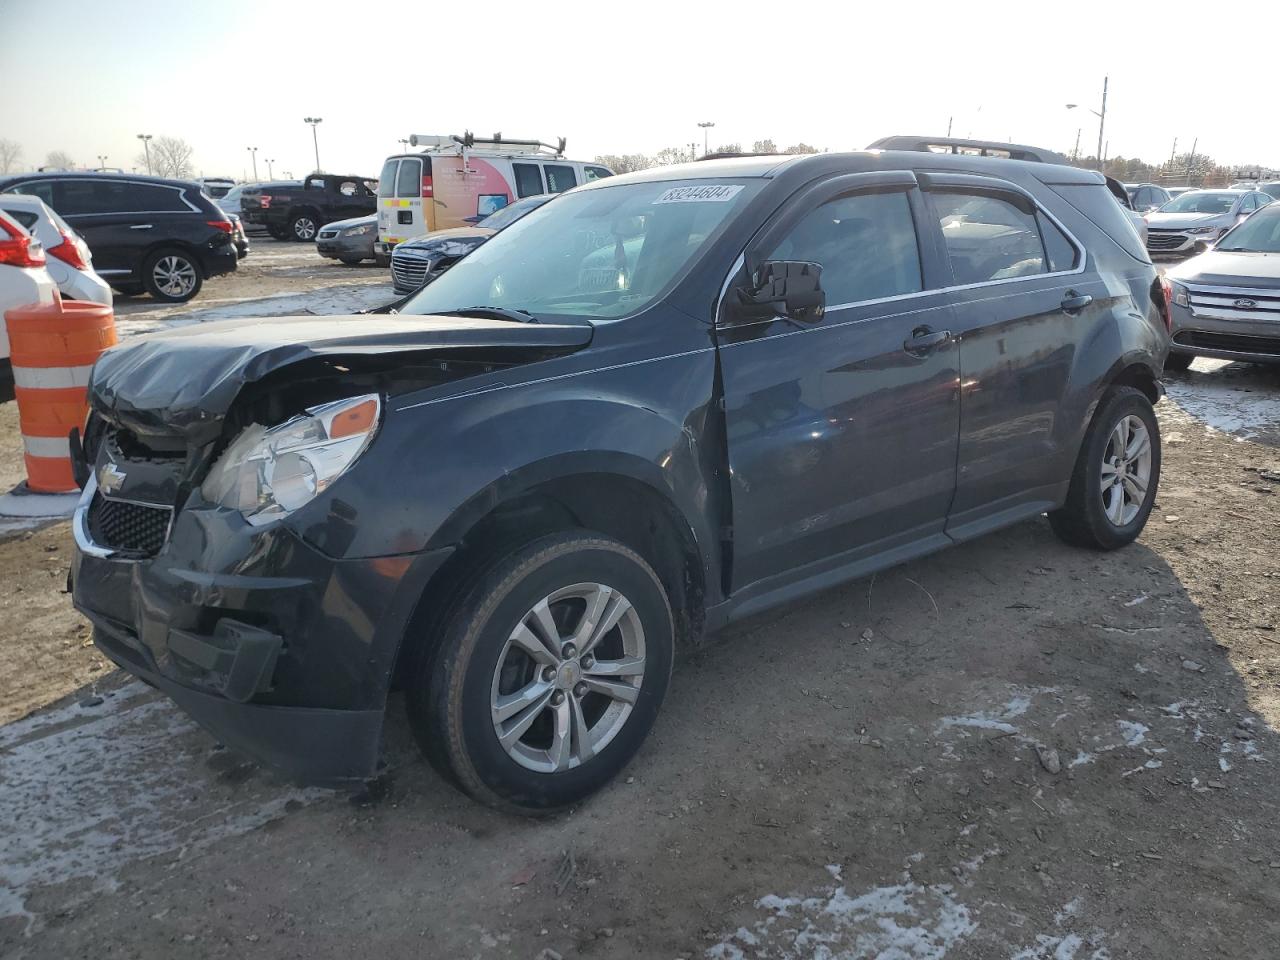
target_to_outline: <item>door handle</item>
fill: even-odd
[[[904,342],[903,347],[904,351],[913,356],[923,356],[942,344],[950,340],[952,335],[949,330],[933,331],[928,327],[919,327],[912,331],[912,336]]]
[[[1081,295],[1070,289],[1065,297],[1062,301],[1060,306],[1063,311],[1069,313],[1078,312],[1091,303],[1093,299],[1091,295],[1085,294]]]
[[[153,224],[140,224],[138,225],[133,225],[128,229],[135,230],[145,230],[153,228]]]

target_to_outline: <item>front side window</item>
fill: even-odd
[[[591,165],[585,165],[583,169],[584,177],[584,182],[591,182],[595,180],[601,179],[614,175],[606,168],[601,166]]]
[[[421,176],[421,160],[411,159],[401,159],[395,187],[395,196],[399,198],[420,198],[422,189]]]
[[[1029,203],[982,193],[938,191],[930,194],[940,227],[956,285],[963,285],[1028,276],[1046,272],[1046,258],[1034,211]]]
[[[1248,213],[1254,211],[1256,208],[1256,204],[1253,196],[1251,194],[1245,196],[1241,204],[1239,212],[1242,213]]]
[[[821,284],[829,307],[844,304],[918,292],[923,288],[918,243],[907,195],[903,192],[853,194],[824,203],[806,215],[769,255],[766,259],[816,262],[822,266]]]
[[[393,158],[386,161],[381,173],[378,185],[378,196],[386,198],[394,197],[397,178],[397,173],[400,161]]]
[[[707,180],[693,179],[620,184],[565,194],[512,223],[418,293],[400,312],[415,314],[445,313],[481,305],[527,311],[540,319],[559,316],[607,321],[638,312],[662,295],[686,271],[765,183],[758,179]]]
[[[549,193],[559,193],[572,188],[576,185],[576,178],[572,166],[553,164],[545,164],[544,168]]]
[[[540,169],[537,164],[512,163],[516,185],[517,195],[521,198],[544,193]]]

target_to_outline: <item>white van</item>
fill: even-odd
[[[492,139],[476,138],[469,132],[461,136],[411,135],[410,145],[425,148],[421,153],[393,155],[385,161],[378,187],[378,237],[374,254],[384,263],[396,244],[436,230],[468,226],[520,198],[545,193],[559,193],[583,183],[612,175],[612,171],[597,164],[568,160],[564,158],[565,139],[554,145],[528,140],[505,140],[497,133]]]

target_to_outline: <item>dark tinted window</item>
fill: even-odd
[[[872,193],[842,197],[824,204],[806,215],[770,255],[771,259],[810,261],[822,265],[822,284],[829,306],[917,292],[923,288],[917,240],[906,193]]]
[[[564,165],[546,164],[544,167],[549,193],[559,193],[576,186],[576,177],[572,167]]]
[[[1075,247],[1061,229],[1041,213],[1037,212],[1037,220],[1044,243],[1048,264],[1048,270],[1052,272],[1067,271],[1077,266],[1079,254]]]
[[[54,185],[52,181],[42,180],[21,183],[13,187],[9,192],[39,197],[47,205],[53,208],[54,198]]]
[[[586,165],[584,168],[584,182],[590,182],[594,180],[605,178],[613,175],[608,169],[600,166]]]
[[[539,167],[535,164],[514,163],[513,167],[518,197],[524,197],[544,193],[542,178]]]
[[[192,209],[184,203],[178,189],[155,185],[126,181],[104,180],[68,180],[59,181],[54,208],[64,215],[89,215],[119,213],[188,212]]]
[[[5,209],[5,214],[30,231],[39,219],[37,215],[33,212],[25,210],[17,210]]]
[[[401,198],[419,198],[421,194],[421,162],[416,159],[405,159],[400,162],[398,175],[396,179],[395,196]]]
[[[1010,199],[981,194],[937,191],[930,194],[941,229],[956,284],[969,284],[1034,275],[1045,272],[1045,254],[1034,212],[1029,207]]]
[[[1132,257],[1144,263],[1150,263],[1149,256],[1129,216],[1103,184],[1054,184],[1049,187],[1102,231]]]

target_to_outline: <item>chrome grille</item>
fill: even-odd
[[[104,498],[100,493],[95,493],[91,502],[88,515],[90,533],[97,544],[115,550],[125,551],[150,557],[158,553],[167,539],[172,509]]]
[[[431,256],[420,255],[410,250],[402,251],[399,247],[392,253],[391,268],[394,287],[399,291],[414,291],[424,283],[433,263]]]
[[[1280,322],[1280,289],[1256,288],[1212,285],[1184,284],[1188,290],[1192,310],[1194,315],[1232,320]]]

